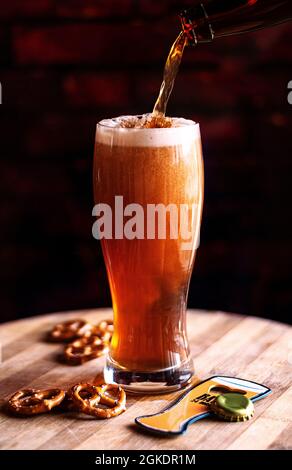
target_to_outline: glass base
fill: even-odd
[[[159,370],[146,372],[132,371],[126,369],[122,367],[116,362],[109,357],[107,357],[106,364],[104,370],[104,378],[106,383],[114,383],[120,385],[128,392],[146,394],[157,394],[173,392],[187,386],[194,374],[193,362],[191,358],[177,366]]]

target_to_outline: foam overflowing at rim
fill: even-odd
[[[165,118],[166,127],[162,127],[163,121],[157,122],[161,127],[154,127],[153,115],[149,114],[145,114],[140,116],[120,116],[115,118],[102,120],[97,125],[96,138],[96,142],[108,145],[134,146],[143,147],[163,147],[183,144],[186,141],[193,141],[200,138],[199,124],[194,121],[182,118],[174,117],[169,117]]]

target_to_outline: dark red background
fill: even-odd
[[[179,21],[170,12],[186,2],[142,0],[1,0],[0,11],[0,80],[2,84],[3,103],[0,107],[1,159],[0,174],[1,205],[0,210],[1,237],[0,252],[0,309],[2,321],[57,310],[109,305],[110,299],[100,247],[91,235],[93,199],[91,185],[92,160],[95,126],[100,118],[124,114],[149,112],[156,98],[167,52],[179,29]],[[229,38],[186,51],[181,69],[168,110],[169,114],[192,118],[200,122],[204,149],[206,185],[201,242],[190,290],[189,306],[240,312],[289,321],[292,307],[291,181],[292,165],[292,107],[287,100],[287,84],[292,78],[292,29],[290,23],[265,31]]]

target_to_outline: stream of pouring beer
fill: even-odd
[[[184,33],[181,31],[172,46],[166,61],[164,71],[163,77],[163,81],[160,90],[159,95],[154,106],[152,114],[155,115],[165,115],[168,101],[173,88],[175,79],[178,71],[184,50],[186,43],[187,39]]]

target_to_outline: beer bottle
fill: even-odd
[[[192,7],[182,10],[180,14],[182,24],[182,28],[188,39],[188,45],[194,45],[201,43],[210,42],[217,38],[253,31],[278,24],[292,19],[292,0],[194,0]]]

